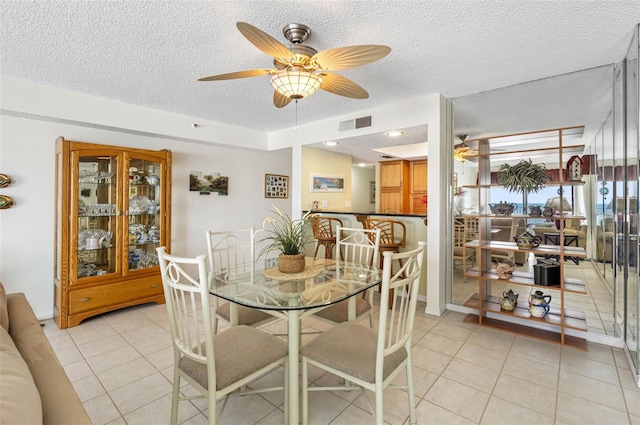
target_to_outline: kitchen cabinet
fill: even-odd
[[[416,214],[426,214],[426,206],[423,202],[424,195],[427,195],[427,160],[410,161],[410,185],[411,189],[410,198],[410,212]]]
[[[156,252],[157,246],[167,246],[170,250],[171,172],[171,152],[167,150],[156,151],[71,141],[61,137],[56,140],[56,182],[54,288],[54,317],[60,329],[75,326],[85,319],[106,312],[147,302],[164,303],[164,298]]]
[[[397,160],[379,163],[380,173],[380,206],[379,210],[382,212],[405,212],[409,210],[410,190],[410,165],[408,160]]]

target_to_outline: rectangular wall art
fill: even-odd
[[[288,198],[288,176],[281,175],[265,174],[265,198]]]
[[[220,173],[210,173],[205,175],[200,171],[190,171],[189,187],[190,191],[196,191],[201,193],[199,194],[207,195],[212,192],[216,193],[219,195],[228,195],[228,177],[221,176]]]
[[[329,175],[312,173],[310,177],[310,192],[344,192],[345,190],[344,186],[345,182],[344,176]]]

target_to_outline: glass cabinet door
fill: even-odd
[[[117,192],[118,182],[118,156],[100,155],[85,156],[81,154],[76,157],[78,162],[77,176],[77,240],[71,242],[76,243],[77,261],[77,279],[119,272],[117,264],[117,253],[116,242],[117,238],[118,200]]]
[[[162,232],[163,200],[161,195],[163,191],[163,170],[162,163],[149,159],[127,156],[128,162],[128,206],[126,211],[128,235],[128,248],[127,267],[129,271],[145,269],[159,265],[156,250],[164,239]]]

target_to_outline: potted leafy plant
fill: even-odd
[[[274,206],[273,212],[275,216],[266,217],[263,222],[263,226],[266,236],[261,239],[260,242],[269,242],[261,251],[260,256],[271,251],[280,251],[278,266],[279,270],[284,273],[298,273],[303,271],[305,266],[305,259],[304,246],[313,240],[312,234],[309,230],[310,220],[313,214],[307,213],[299,219],[294,220],[289,215],[284,213]]]
[[[498,175],[498,183],[503,186],[506,190],[511,192],[532,193],[536,193],[543,188],[550,179],[545,164],[536,164],[530,159],[522,159],[520,162],[512,166],[506,163],[501,166]]]

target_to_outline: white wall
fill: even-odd
[[[372,110],[365,110],[332,120],[267,134],[252,130],[136,106],[15,80],[0,76],[0,172],[11,176],[16,182],[0,193],[14,197],[17,203],[13,208],[0,211],[0,277],[9,292],[25,292],[39,318],[52,317],[53,272],[54,142],[59,135],[71,140],[154,149],[173,150],[172,243],[174,253],[193,255],[204,252],[203,230],[213,226],[233,228],[260,225],[272,203],[295,217],[301,212],[302,174],[302,145],[344,136],[338,133],[336,122],[369,114],[374,118],[372,127],[358,130],[358,134],[368,134],[397,128],[428,124],[428,142],[434,142],[434,150],[430,145],[429,189],[430,199],[429,238],[431,242],[427,250],[428,278],[428,311],[436,314],[444,310],[445,263],[440,252],[447,233],[437,218],[443,213],[446,189],[440,171],[448,166],[434,159],[441,155],[440,146],[449,143],[443,134],[444,119],[443,98],[439,95],[425,96]],[[202,196],[188,192],[188,174],[190,170],[215,171],[230,177],[229,197]],[[273,201],[263,198],[264,173],[290,175],[291,198]],[[195,129],[191,125],[194,121],[200,124]]]
[[[15,183],[0,192],[15,199],[16,205],[9,209],[0,211],[0,278],[8,293],[24,292],[38,317],[42,319],[53,317],[53,231],[55,139],[60,135],[70,140],[149,149],[170,149],[173,155],[172,208],[172,253],[190,256],[207,252],[204,231],[210,228],[220,229],[259,226],[273,203],[286,212],[291,213],[290,199],[273,200],[264,198],[264,173],[291,175],[291,148],[270,152],[216,146],[127,133],[86,126],[57,119],[29,116],[23,118],[7,115],[6,108],[10,102],[5,102],[3,86],[2,106],[5,111],[0,117],[0,172],[9,175]],[[215,171],[229,177],[229,194],[226,198],[213,195],[203,196],[188,190],[188,175],[190,170]],[[83,112],[96,124],[100,115],[100,102],[94,99],[88,103],[97,109]],[[145,114],[159,122],[166,122],[164,112],[145,110]],[[40,97],[31,99],[34,104],[46,100]]]

